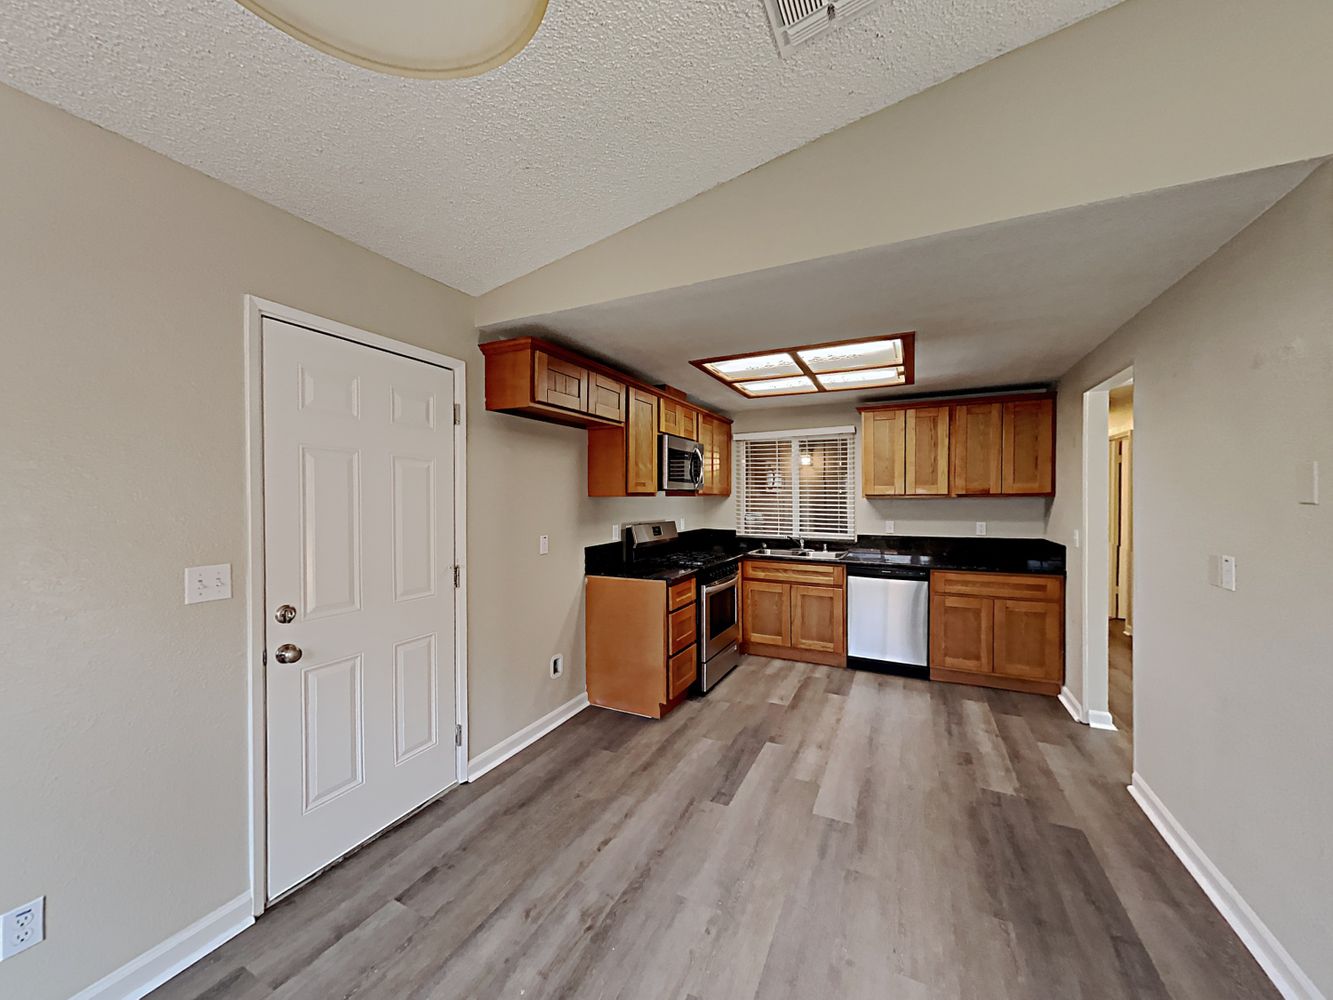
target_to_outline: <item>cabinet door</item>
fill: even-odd
[[[845,651],[845,596],[842,587],[826,587],[793,585],[790,590],[791,620],[791,646],[801,649],[839,654]]]
[[[789,647],[791,638],[790,585],[748,580],[742,584],[742,637],[744,642]]]
[[[949,595],[934,595],[931,602],[930,639],[930,666],[938,668],[990,674],[993,664],[993,645],[994,601],[990,598]]]
[[[703,450],[703,476],[704,484],[700,494],[705,495],[716,495],[717,488],[718,457],[715,439],[716,422],[708,415],[698,414],[698,438]]]
[[[693,645],[670,658],[668,666],[668,699],[673,699],[684,693],[695,680],[697,676],[697,646]]]
[[[951,487],[954,493],[960,495],[986,495],[1000,493],[1002,484],[1001,470],[1003,405],[998,403],[979,404],[957,404],[953,408],[949,446],[952,460]]]
[[[949,491],[949,406],[917,408],[906,410],[906,494],[911,495],[947,495]]]
[[[588,391],[588,412],[593,415],[616,421],[623,421],[625,417],[625,394],[626,388],[624,384],[603,374],[594,372],[589,374]]]
[[[732,425],[726,421],[716,420],[714,428],[714,439],[716,454],[715,494],[722,496],[730,496],[732,489]]]
[[[626,441],[626,493],[631,494],[655,494],[658,490],[658,458],[657,453],[658,399],[651,393],[633,387],[629,394]]]
[[[1002,470],[1002,490],[1004,494],[1023,495],[1041,495],[1054,493],[1054,400],[1050,398],[1012,401],[1004,404]]]
[[[905,489],[905,410],[884,410],[863,413],[863,453],[862,460],[863,492],[867,497],[904,495]]]
[[[660,432],[680,435],[680,408],[674,400],[664,397],[659,401]]]
[[[996,600],[994,611],[994,673],[1024,679],[1059,682],[1063,680],[1062,633],[1062,605],[1058,603],[1015,600]]]
[[[699,440],[697,422],[700,415],[694,410],[677,403],[677,433],[681,436],[693,440]]]
[[[588,371],[581,367],[553,357],[543,352],[536,352],[534,367],[534,399],[538,402],[586,413],[588,396]]]

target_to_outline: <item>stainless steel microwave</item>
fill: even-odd
[[[665,433],[660,435],[660,489],[668,491],[686,491],[697,492],[704,487],[704,459],[702,445],[698,442],[675,435]]]

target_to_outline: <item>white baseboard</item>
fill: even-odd
[[[1286,1000],[1325,1000],[1324,996],[1229,881],[1206,855],[1139,775],[1134,773],[1128,791],[1219,912],[1236,933]]]
[[[192,964],[199,960],[254,923],[251,895],[247,892],[154,947],[80,992],[71,1000],[139,1000]]]
[[[589,706],[588,696],[585,692],[565,703],[500,743],[470,760],[468,764],[468,782],[475,780],[532,744]]]
[[[1117,727],[1114,723],[1111,713],[1106,711],[1092,710],[1087,711],[1088,720],[1087,718],[1088,725],[1093,728],[1111,731],[1116,731]]]
[[[1082,705],[1079,701],[1066,686],[1062,686],[1058,699],[1059,701],[1066,709],[1076,722],[1082,723],[1084,722]]]

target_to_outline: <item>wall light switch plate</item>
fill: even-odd
[[[895,521],[887,519],[883,523],[883,529],[886,534],[893,534],[895,531]]]
[[[1222,555],[1220,559],[1220,585],[1222,589],[1234,592],[1237,588],[1236,581],[1236,560],[1234,556]]]
[[[216,565],[192,567],[185,569],[185,602],[187,605],[232,598],[230,564],[216,564]]]
[[[976,535],[981,536],[987,534],[987,522],[979,521],[976,524]]]
[[[545,534],[539,535],[539,554],[544,555],[549,553],[549,536]]]
[[[0,962],[34,946],[44,940],[44,896],[0,916]]]
[[[1081,533],[1079,529],[1075,529],[1073,533],[1073,547],[1078,550],[1081,546]]]

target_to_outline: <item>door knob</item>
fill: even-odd
[[[275,653],[275,657],[278,662],[284,664],[295,663],[301,659],[303,652],[301,648],[291,643],[284,643],[278,647]]]
[[[292,622],[296,616],[296,610],[291,604],[283,604],[277,608],[274,615],[275,619],[278,623],[285,624]]]

